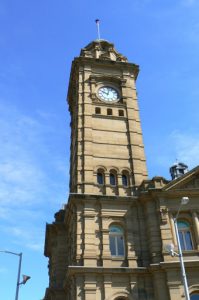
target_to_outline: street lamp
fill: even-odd
[[[15,255],[19,257],[19,262],[18,269],[17,282],[16,289],[15,300],[18,300],[19,288],[19,287],[21,284],[25,284],[31,277],[26,275],[22,275],[23,277],[23,279],[21,283],[20,280],[21,267],[22,261],[22,253],[17,253],[9,251],[4,250],[0,250],[0,252],[6,253],[9,254]]]
[[[177,220],[180,210],[182,205],[186,205],[189,201],[189,198],[187,197],[182,197],[180,205],[177,213],[175,218],[174,219],[174,225],[177,242],[178,248],[178,252],[180,253],[176,253],[174,250],[174,245],[172,244],[166,245],[165,248],[170,254],[172,257],[177,256],[179,257],[180,262],[182,279],[184,288],[185,296],[186,300],[190,300],[189,291],[188,287],[186,274],[184,264],[182,252],[179,235],[178,231]]]

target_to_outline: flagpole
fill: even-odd
[[[98,39],[100,42],[100,21],[101,20],[97,19],[94,21],[96,22],[97,30]]]

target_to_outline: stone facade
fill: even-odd
[[[190,293],[199,291],[199,225],[198,221],[199,205],[199,166],[177,179],[169,182],[161,177],[155,177],[151,180],[147,180],[147,174],[135,83],[139,70],[138,66],[128,62],[127,58],[117,52],[112,44],[106,41],[94,41],[82,50],[79,57],[75,58],[72,64],[68,96],[68,100],[71,117],[71,144],[70,193],[67,206],[55,214],[55,222],[46,226],[45,256],[49,257],[49,286],[46,291],[45,300],[154,300],[177,300],[184,299],[184,292],[180,275],[180,268],[178,258],[170,256],[165,250],[165,244],[173,243],[177,252],[177,245],[174,229],[174,218],[178,210],[180,198],[187,195],[190,199],[189,204],[180,211],[179,220],[185,220],[190,226],[191,243],[192,248],[183,252],[186,268]],[[97,90],[106,85],[116,90],[118,94],[117,101],[101,101]]]

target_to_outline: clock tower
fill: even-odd
[[[147,176],[146,165],[139,114],[135,82],[140,68],[136,65],[128,62],[126,58],[115,50],[114,45],[104,40],[97,41],[92,42],[81,51],[80,56],[74,59],[72,66],[68,96],[69,107],[71,115],[71,156],[70,179],[70,191],[73,193],[105,195],[129,196],[133,194],[136,188]]]

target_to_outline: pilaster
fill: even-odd
[[[197,250],[199,250],[199,224],[198,215],[197,211],[193,211],[192,214],[193,221],[194,227],[195,238]]]
[[[84,219],[84,232],[83,230],[84,238],[84,247],[83,256],[84,266],[97,266],[96,244],[95,241],[95,219],[96,213],[94,208],[94,204],[93,204],[89,202],[85,202],[84,205],[84,211],[83,215]]]

